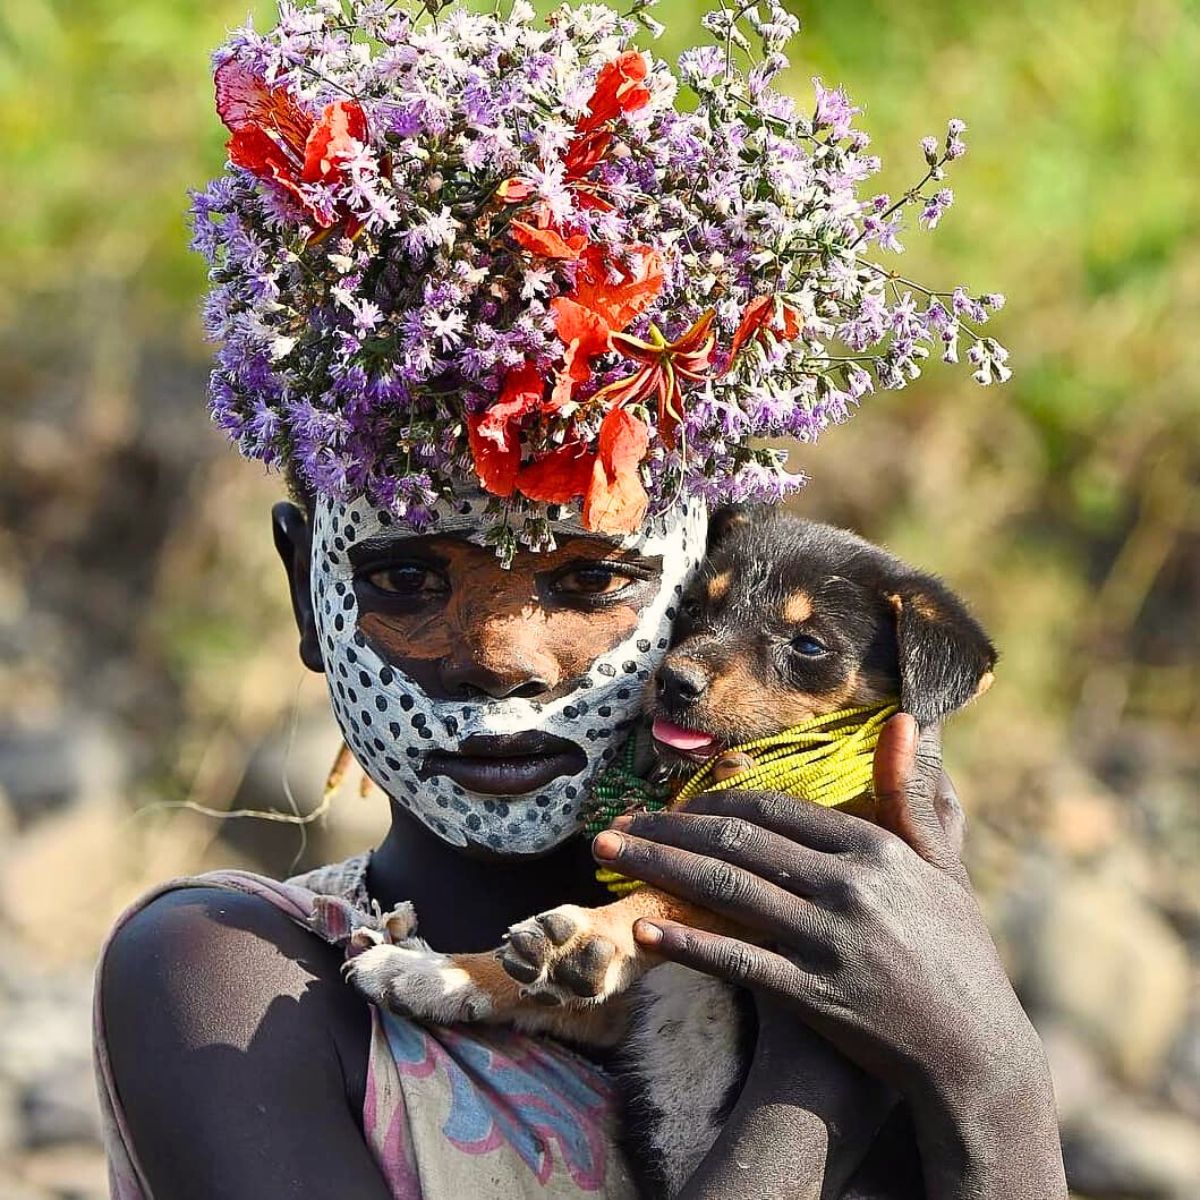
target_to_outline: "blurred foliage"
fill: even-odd
[[[1032,732],[1105,738],[1132,716],[1183,731],[1196,725],[1200,524],[1195,499],[1200,449],[1200,349],[1192,320],[1200,305],[1200,121],[1200,7],[1195,0],[1016,0],[1000,6],[957,0],[795,0],[803,23],[789,84],[803,96],[813,75],[847,85],[886,165],[878,188],[898,193],[919,171],[918,139],[955,115],[967,121],[969,153],[949,177],[958,202],[935,235],[907,231],[913,275],[1010,296],[995,329],[1011,349],[1017,378],[1004,390],[978,389],[962,372],[934,368],[914,389],[869,399],[855,420],[800,456],[815,480],[800,507],[852,523],[950,576],[975,597],[1005,649],[1009,702],[995,712],[1025,714]],[[0,9],[0,141],[5,149],[0,211],[0,347],[11,446],[22,456],[18,563],[32,578],[53,570],[36,547],[48,539],[68,549],[112,519],[114,489],[131,488],[120,541],[143,537],[156,563],[127,566],[138,607],[115,585],[108,626],[148,618],[115,652],[134,649],[175,689],[216,719],[231,665],[290,644],[283,632],[258,636],[287,613],[270,577],[257,507],[277,485],[232,462],[202,420],[205,349],[196,319],[204,267],[186,248],[185,191],[219,169],[223,133],[213,112],[207,54],[247,13],[246,0],[23,0]],[[671,56],[698,36],[700,7],[689,0],[664,0],[657,13],[668,29],[657,50]],[[65,495],[94,513],[83,532],[62,515]],[[95,566],[102,583],[122,571],[120,554]],[[126,703],[146,704],[146,691],[133,688]],[[242,509],[215,512],[218,495]],[[158,713],[138,718],[152,734]],[[273,5],[252,5],[261,23]]]

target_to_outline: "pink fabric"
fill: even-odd
[[[556,1043],[500,1027],[427,1028],[374,1008],[363,1123],[365,1137],[395,1200],[461,1200],[465,1197],[601,1197],[622,1200],[637,1195],[611,1138],[614,1098],[610,1082],[595,1066]],[[159,895],[183,887],[225,887],[260,897],[327,941],[343,945],[358,926],[378,927],[381,916],[361,908],[363,859],[356,886],[336,895],[319,894],[307,885],[315,876],[285,883],[241,871],[225,871],[169,882],[145,895],[119,918],[112,932]],[[154,1200],[138,1161],[111,1074],[98,987],[94,1004],[95,1063],[109,1165],[111,1196],[116,1200]]]

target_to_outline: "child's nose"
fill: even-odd
[[[555,689],[562,681],[562,672],[557,661],[544,644],[540,625],[514,618],[480,622],[474,629],[461,631],[451,652],[440,663],[441,682],[446,693],[452,697],[537,698]]]

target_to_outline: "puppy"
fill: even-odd
[[[684,777],[709,757],[832,711],[894,701],[917,719],[922,731],[918,786],[932,790],[940,766],[935,745],[938,723],[989,687],[997,655],[985,632],[947,586],[850,533],[771,510],[750,513],[729,510],[713,518],[707,560],[681,601],[670,650],[651,683],[648,704],[661,771]],[[754,935],[705,910],[647,886],[596,910],[567,904],[514,926],[496,953],[443,956],[416,939],[370,948],[347,963],[347,976],[371,1002],[433,1024],[479,1021],[510,1024],[594,1047],[621,1047],[638,1161],[653,1165],[648,1190],[673,1194],[710,1147],[744,1076],[751,1040],[734,988],[662,960],[635,943],[631,929],[639,917],[661,918],[752,940]],[[872,802],[867,794],[845,807],[870,818]]]

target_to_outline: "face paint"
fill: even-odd
[[[358,609],[350,551],[361,542],[393,535],[389,517],[360,500],[340,506],[321,499],[315,512],[312,557],[312,591],[318,634],[334,711],[344,736],[360,765],[377,785],[446,842],[517,854],[537,854],[550,849],[581,829],[593,778],[615,755],[641,710],[643,688],[666,652],[679,594],[704,555],[708,521],[703,504],[693,500],[613,546],[662,559],[661,581],[628,637],[595,659],[588,670],[552,699],[468,697],[459,699],[436,699],[395,663],[384,659],[358,626]],[[442,775],[422,776],[425,759],[432,752],[458,753],[467,737],[521,734],[532,730],[569,740],[582,749],[585,765],[574,774],[562,775],[531,794],[500,796],[472,792]],[[439,504],[428,536],[454,536],[478,543],[486,497],[472,496]],[[551,522],[556,536],[587,535],[577,520]]]

